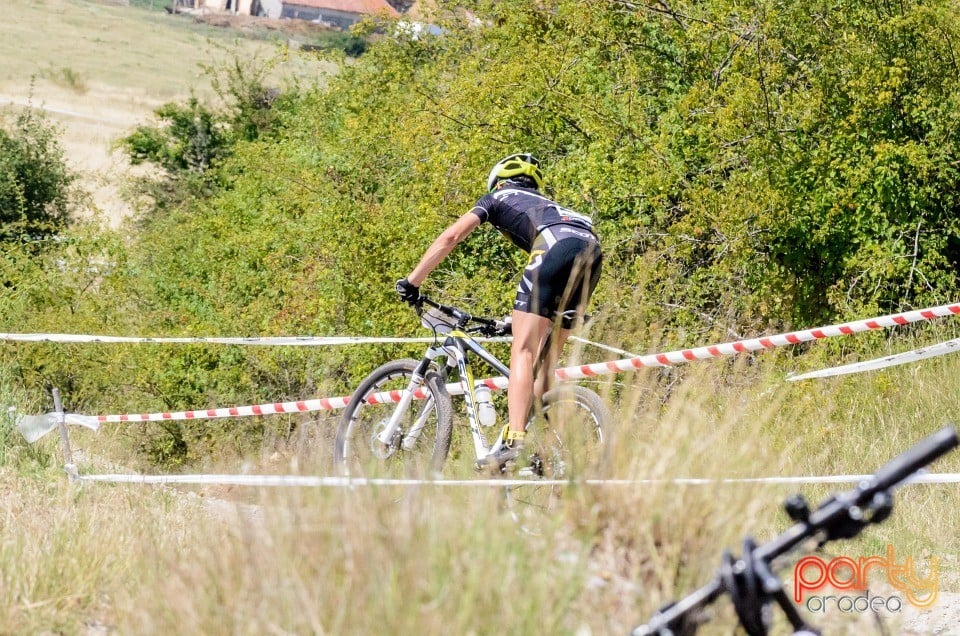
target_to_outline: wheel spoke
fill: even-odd
[[[397,403],[369,404],[363,398],[385,391],[402,391],[408,388],[418,363],[413,360],[399,360],[384,365],[373,372],[361,383],[341,417],[336,443],[334,456],[340,470],[352,476],[410,477],[427,476],[447,455],[444,447],[442,454],[438,439],[438,430],[449,426],[450,410],[449,397],[444,391],[439,397],[434,393],[439,391],[435,374],[429,374],[424,383],[431,396],[424,400],[412,400],[400,416],[399,425],[386,444],[380,438],[398,407]],[[449,431],[444,442],[449,446]]]

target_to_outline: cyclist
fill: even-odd
[[[559,351],[568,337],[576,315],[582,313],[598,282],[602,260],[601,249],[590,218],[561,206],[543,195],[543,174],[538,160],[529,153],[509,155],[497,163],[490,172],[487,182],[488,193],[437,237],[408,276],[396,282],[396,290],[403,301],[416,305],[420,297],[419,289],[425,279],[459,243],[484,222],[489,222],[515,245],[531,255],[522,274],[512,312],[512,342],[508,396],[509,421],[486,461],[486,467],[503,470],[507,463],[518,458],[523,448],[526,425],[534,396],[541,397],[548,388]],[[543,363],[541,374],[535,383],[534,365],[558,316],[561,322],[559,335]]]

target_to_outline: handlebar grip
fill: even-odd
[[[935,460],[957,446],[960,440],[954,427],[948,426],[925,438],[909,449],[891,460],[878,469],[874,475],[871,486],[877,490],[885,490],[903,481],[912,474]]]

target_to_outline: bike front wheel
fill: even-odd
[[[415,370],[420,363],[412,358],[387,362],[367,376],[352,395],[340,418],[334,447],[334,462],[342,475],[371,477],[416,478],[426,477],[440,470],[447,455],[451,438],[452,416],[451,399],[439,375],[433,371],[427,371],[422,386],[428,393],[427,399],[413,399],[401,414],[398,428],[386,444],[379,437],[400,405],[392,401],[373,403],[368,399],[374,395],[387,392],[396,395],[409,388]]]

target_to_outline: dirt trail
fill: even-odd
[[[940,592],[938,602],[929,610],[921,612],[908,606],[905,611],[904,621],[901,627],[903,635],[915,636],[933,634],[941,636],[960,636],[960,593]]]
[[[19,95],[0,93],[0,109],[11,111],[28,107],[43,111],[46,118],[61,130],[60,141],[67,163],[79,176],[79,185],[90,197],[90,203],[82,208],[81,213],[89,217],[100,215],[108,226],[117,227],[133,213],[130,203],[123,199],[122,192],[128,179],[137,169],[132,166],[121,151],[115,149],[116,142],[140,124],[150,121],[152,111],[162,102],[149,100],[109,87],[93,87],[80,96],[64,90],[48,89],[29,98]]]

